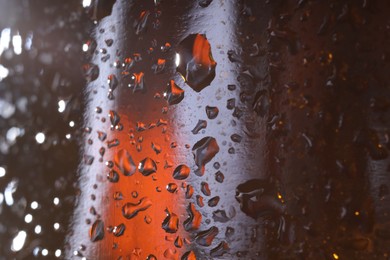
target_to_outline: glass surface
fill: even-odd
[[[280,0],[70,0],[64,1],[0,0],[0,259],[322,259],[390,259],[389,132],[390,92],[389,88],[390,2],[383,0],[340,1]]]

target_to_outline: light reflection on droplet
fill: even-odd
[[[16,180],[12,180],[7,186],[4,191],[4,195],[6,204],[9,206],[13,205],[14,201],[12,194],[16,191],[17,186],[17,182]]]
[[[58,249],[55,251],[55,256],[58,257],[60,257],[62,252],[60,251],[62,250]]]
[[[89,7],[91,4],[91,0],[83,0],[82,4],[84,8]]]
[[[35,138],[37,142],[37,143],[41,144],[45,141],[45,137],[46,138],[44,133],[40,132],[36,134]]]
[[[23,248],[27,235],[28,234],[24,231],[19,231],[17,235],[15,237],[12,242],[11,249],[11,250],[15,252],[19,251]]]
[[[26,50],[30,50],[32,46],[33,33],[31,32],[29,32],[26,37],[25,42],[25,48]]]
[[[60,100],[59,102],[58,100],[58,112],[62,113],[63,112],[65,111],[66,106],[66,102],[64,100]]]
[[[84,43],[82,47],[82,50],[85,52],[87,52],[89,48],[88,45],[89,44]]]
[[[175,59],[175,64],[177,68],[180,64],[180,55],[177,53],[176,52]]]
[[[41,226],[40,225],[36,225],[38,226],[35,226],[34,231],[36,234],[40,234],[42,230]]]
[[[18,34],[17,34],[12,37],[12,43],[14,51],[14,52],[16,55],[20,55],[22,52],[22,39],[20,35]]]
[[[6,136],[6,138],[9,143],[13,143],[15,142],[17,137],[22,136],[24,133],[24,129],[23,129],[16,127],[12,127],[7,131]]]
[[[48,254],[48,250],[47,249],[43,249],[42,251],[42,255],[45,256],[49,255]]]
[[[38,208],[39,204],[35,201],[33,201],[30,206],[32,210],[33,209],[34,210]]]
[[[33,216],[31,214],[27,214],[24,219],[25,222],[27,223],[31,223],[32,222]]]
[[[60,204],[59,203],[59,198],[57,197],[56,196],[53,200],[53,204],[56,205]]]
[[[69,124],[70,127],[74,127],[75,126],[75,122],[74,121],[70,121]]]
[[[9,70],[0,64],[0,81],[8,76],[9,72]],[[1,52],[1,48],[0,50]]]
[[[5,176],[6,172],[6,171],[4,167],[0,167],[0,178]]]
[[[9,44],[11,39],[11,30],[10,28],[6,28],[2,30],[0,38],[0,55],[1,55],[3,51],[9,48]],[[1,75],[0,73],[0,77],[1,79]]]
[[[58,223],[54,223],[53,227],[54,227],[55,230],[58,230],[60,228],[60,224]]]
[[[67,134],[65,135],[66,139],[70,139],[71,138],[71,134]]]

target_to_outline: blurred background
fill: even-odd
[[[74,187],[80,151],[77,142],[84,129],[81,125],[84,79],[82,73],[82,45],[86,38],[86,32],[92,23],[85,15],[83,4],[87,5],[89,1],[73,0],[62,1],[44,0],[0,0],[0,259],[30,259],[35,257],[52,259],[63,255],[63,242],[77,191]]]

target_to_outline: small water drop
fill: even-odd
[[[188,218],[184,221],[183,225],[186,231],[193,231],[199,229],[201,223],[202,217],[201,213],[200,212],[196,210],[195,206],[193,203],[189,203],[188,207],[186,209],[188,214],[189,214]]]
[[[200,195],[196,195],[196,202],[199,207],[203,207],[204,206],[203,197]]]
[[[184,254],[183,255],[181,259],[182,260],[195,260],[197,259],[195,254],[194,251],[189,251]]]
[[[153,151],[157,154],[161,153],[162,149],[161,146],[153,142],[152,142],[151,146],[152,146]]]
[[[148,215],[147,214],[144,218],[144,220],[146,224],[150,224],[152,222],[152,218]]]
[[[167,215],[162,224],[162,228],[168,233],[176,233],[178,229],[179,221],[179,220],[178,216],[174,213],[173,213],[169,211],[171,210],[167,209],[165,210]]]
[[[104,238],[104,222],[100,220],[96,220],[91,227],[89,232],[90,238],[91,241],[94,242],[101,240]]]
[[[196,243],[202,246],[206,246],[207,247],[211,245],[214,239],[218,234],[219,233],[219,229],[217,227],[213,226],[206,230],[202,231],[197,234],[195,239]]]
[[[115,154],[114,159],[114,163],[125,176],[129,176],[133,175],[136,171],[136,167],[134,162],[131,156],[127,150],[125,149],[121,149]]]
[[[144,77],[144,73],[142,72],[138,72],[140,73],[133,73],[134,82],[133,93],[140,92],[144,92],[146,91],[146,87]]]
[[[215,155],[219,152],[219,147],[215,138],[211,137],[204,137],[193,146],[192,151],[192,152],[194,156],[195,163],[198,167],[196,174],[201,176],[204,174],[205,168],[205,164],[206,164],[213,159]]]
[[[224,179],[224,174],[222,172],[218,171],[215,173],[215,180],[220,183],[223,183]]]
[[[111,110],[109,111],[109,115],[110,121],[112,126],[115,127],[120,122],[120,118],[118,114],[113,110]]]
[[[233,142],[240,143],[242,139],[242,136],[241,136],[237,134],[233,134],[232,136],[231,134],[231,139]]]
[[[213,207],[217,206],[220,200],[220,197],[218,196],[216,196],[212,198],[208,201],[208,205],[209,207]]]
[[[177,71],[182,75],[186,82],[191,88],[197,92],[199,92],[209,85],[210,85],[213,80],[215,76],[215,68],[217,64],[214,60],[212,56],[210,43],[204,35],[198,34],[192,34],[187,36],[184,40],[180,42],[177,48]]]
[[[176,167],[173,173],[173,178],[177,180],[183,180],[187,178],[189,176],[190,172],[190,168],[186,165],[183,164]]]
[[[219,112],[219,109],[217,107],[207,106],[206,105],[205,109],[207,116],[210,119],[214,119],[218,116]]]
[[[200,130],[205,129],[207,126],[207,121],[205,120],[198,120],[198,122],[192,131],[193,134],[198,134]]]
[[[186,199],[190,199],[192,196],[194,192],[194,187],[193,189],[192,185],[187,185],[186,187],[186,191],[185,195]]]
[[[116,139],[114,139],[107,141],[107,147],[110,148],[118,146],[120,144],[119,140],[115,138]]]
[[[149,176],[151,174],[156,172],[157,170],[157,166],[154,160],[148,157],[144,158],[139,164],[138,169],[141,174],[145,176]]]
[[[179,236],[177,236],[174,242],[174,244],[177,248],[181,248],[183,245],[183,241],[181,237]]]
[[[121,224],[118,224],[120,225],[114,227],[113,231],[113,235],[117,237],[122,236],[124,234],[126,227],[122,222]]]
[[[131,203],[129,202],[125,204],[122,208],[122,213],[125,218],[130,219],[136,216],[140,211],[144,211],[148,209],[151,205],[152,207],[152,203],[150,199],[146,197],[144,197],[140,199],[138,203]]]
[[[174,105],[180,103],[184,98],[184,90],[179,87],[174,81],[175,80],[170,80],[165,91],[163,95],[164,97],[167,101],[169,105]]]
[[[112,74],[108,76],[108,79],[109,89],[112,91],[116,89],[118,85],[118,81],[117,77],[113,74]]]
[[[163,72],[164,68],[165,68],[166,60],[164,59],[158,59],[156,65],[155,63],[152,67],[152,69],[156,75],[157,74]]]
[[[84,76],[87,82],[88,83],[89,83],[97,79],[99,75],[99,67],[97,65],[90,63],[83,66]]]
[[[172,193],[176,192],[178,187],[177,184],[173,183],[169,183],[166,187],[166,188],[168,192]]]
[[[227,254],[229,249],[230,249],[228,244],[224,241],[222,241],[217,247],[213,248],[210,252],[210,256],[213,257],[220,257],[224,255],[226,252]]]
[[[107,178],[110,182],[114,183],[117,183],[119,180],[119,174],[114,170],[110,170],[108,174],[107,172]]]
[[[201,189],[202,193],[206,196],[210,196],[211,194],[211,192],[209,186],[207,182],[201,182]]]
[[[135,30],[135,34],[137,35],[144,31],[145,31],[149,15],[150,15],[150,12],[147,10],[145,10],[141,12],[138,18],[134,21],[133,26]]]

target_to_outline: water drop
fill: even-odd
[[[133,175],[136,171],[136,167],[134,162],[131,156],[127,150],[125,149],[121,149],[115,154],[114,159],[114,163],[125,176],[129,176]]]
[[[134,85],[133,89],[133,93],[140,92],[144,92],[146,91],[146,87],[144,77],[144,73],[142,72],[138,72],[140,73],[133,73]]]
[[[150,199],[146,197],[143,198],[142,197],[138,203],[126,203],[122,208],[122,213],[125,218],[130,219],[136,216],[140,211],[144,211],[148,209],[151,205],[152,207],[152,203]]]
[[[166,60],[164,59],[158,59],[156,65],[155,63],[152,67],[152,69],[156,75],[157,74],[163,72],[164,68],[165,68]]]
[[[215,180],[220,183],[222,183],[224,180],[224,174],[222,172],[218,171],[215,173]]]
[[[204,137],[193,146],[192,151],[192,152],[194,156],[195,163],[198,167],[196,174],[201,176],[204,174],[205,168],[205,164],[206,164],[213,159],[215,155],[219,152],[219,147],[215,138],[211,137]]]
[[[149,17],[150,13],[147,9],[146,11],[142,11],[139,16],[137,20],[134,21],[133,26],[135,30],[136,35],[140,34],[141,32],[145,31],[147,22]]]
[[[161,146],[153,142],[152,143],[152,148],[155,152],[157,154],[161,153],[162,149]]]
[[[178,229],[179,221],[179,220],[178,216],[174,213],[173,213],[169,211],[171,210],[167,209],[165,210],[167,215],[162,224],[162,228],[168,233],[176,233]]]
[[[228,222],[230,219],[227,215],[225,210],[217,210],[213,212],[213,216],[212,217],[214,221],[224,223]]]
[[[200,195],[196,195],[196,202],[199,207],[203,207],[204,206],[203,197]]]
[[[224,255],[226,253],[228,253],[229,248],[228,244],[224,241],[222,241],[217,247],[213,248],[210,252],[210,256],[213,257],[220,257]]]
[[[141,174],[145,176],[149,176],[151,174],[156,172],[157,170],[157,166],[154,160],[148,157],[144,158],[139,164],[138,169]]]
[[[92,165],[93,161],[94,161],[94,157],[90,155],[85,155],[83,156],[84,162],[86,165]]]
[[[114,236],[118,237],[123,235],[125,231],[126,227],[122,222],[121,224],[118,224],[120,225],[114,227],[113,232]]]
[[[118,81],[117,77],[113,74],[112,74],[108,76],[108,79],[109,89],[113,91],[114,90],[115,90],[118,85]]]
[[[183,245],[183,241],[181,237],[179,236],[177,236],[174,242],[174,244],[177,248],[181,248]]]
[[[167,101],[169,105],[174,105],[180,103],[184,98],[184,90],[179,87],[174,81],[175,80],[170,80],[165,91],[163,95],[164,97]]]
[[[237,134],[233,134],[232,136],[231,134],[231,139],[233,142],[240,143],[242,139],[242,136],[241,136]]]
[[[187,36],[184,40],[180,42],[177,48],[177,54],[179,58],[177,64],[177,71],[182,75],[186,82],[191,88],[197,92],[199,92],[209,85],[210,85],[213,80],[215,76],[215,68],[217,64],[213,59],[211,51],[211,47],[209,42],[205,36],[200,34],[192,34]]]
[[[166,188],[168,192],[172,193],[176,192],[178,187],[177,184],[173,183],[169,183],[166,187]]]
[[[111,110],[109,111],[109,115],[110,121],[112,126],[115,127],[120,122],[120,118],[118,114],[115,111]]]
[[[204,8],[209,6],[212,1],[213,0],[199,0],[198,4],[200,4],[198,5]]]
[[[107,178],[110,182],[115,183],[117,183],[119,180],[119,175],[115,170],[111,170],[111,172],[110,170],[108,174],[107,172]]]
[[[181,259],[182,260],[195,260],[197,259],[195,254],[194,251],[189,251],[184,254],[183,255]]]
[[[176,167],[173,173],[173,178],[177,180],[183,180],[187,178],[189,176],[190,172],[190,168],[186,165],[183,164]]]
[[[218,235],[219,231],[217,227],[213,226],[207,230],[199,232],[196,236],[196,243],[202,246],[206,246],[207,247],[211,245],[215,237]]]
[[[108,47],[112,46],[113,42],[113,39],[106,39],[105,42]]]
[[[114,139],[107,141],[107,147],[110,148],[118,146],[120,144],[119,140],[115,138],[116,139]]]
[[[90,63],[83,66],[84,75],[87,82],[88,83],[89,83],[97,79],[99,75],[99,67],[97,65]]]
[[[232,99],[228,99],[227,102],[227,109],[231,110],[235,108],[236,99],[234,98],[230,98]]]
[[[186,209],[188,214],[189,214],[188,218],[184,221],[184,227],[186,231],[193,231],[199,229],[201,223],[202,217],[201,213],[200,212],[196,210],[195,206],[193,203],[189,203],[189,205]]]
[[[101,131],[97,131],[98,137],[98,138],[100,141],[104,141],[106,139],[107,135],[106,133]]]
[[[207,105],[205,109],[206,111],[207,117],[210,119],[214,119],[218,116],[219,112],[219,109],[216,107],[208,106]]]
[[[207,127],[207,121],[205,120],[198,120],[198,122],[192,131],[193,134],[198,134],[200,130],[201,130]]]
[[[186,191],[185,195],[186,199],[190,199],[192,196],[194,192],[194,190],[192,186],[193,185],[187,185],[186,187]]]
[[[210,196],[211,194],[211,193],[208,183],[204,182],[202,182],[201,185],[201,189],[202,193],[206,196]]]
[[[157,260],[157,257],[155,255],[151,254],[147,256],[146,260]]]
[[[282,201],[278,198],[278,194],[273,184],[265,180],[253,179],[241,184],[237,186],[236,191],[236,200],[240,203],[240,207],[243,212],[249,216],[256,219],[261,216],[268,215],[281,214],[285,211],[285,206]]]
[[[113,196],[114,200],[122,200],[123,199],[123,195],[120,191],[116,191]]]
[[[152,222],[152,218],[148,215],[147,214],[144,218],[144,220],[146,224],[150,224]]]
[[[104,237],[104,222],[100,220],[96,220],[93,224],[89,231],[90,239],[93,242],[95,242],[103,239]]]
[[[208,201],[208,205],[209,207],[213,207],[217,206],[218,202],[219,204],[220,198],[219,196],[216,196],[212,198]]]

